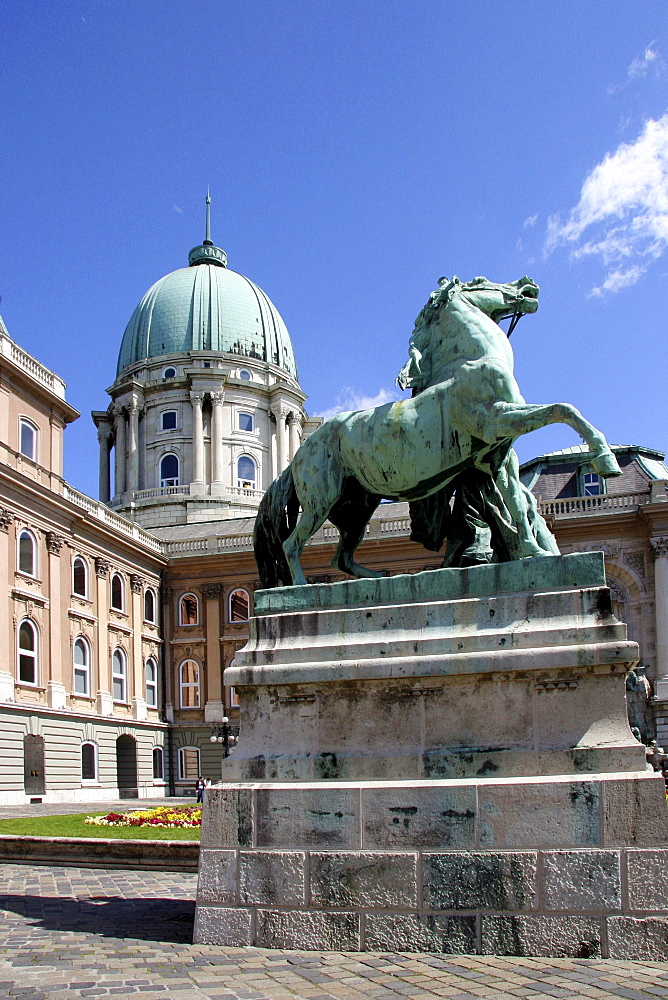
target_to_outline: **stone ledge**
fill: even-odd
[[[0,835],[0,861],[7,863],[47,865],[72,865],[77,867],[119,869],[142,869],[191,873],[197,873],[200,850],[199,843],[194,841],[176,841],[122,840],[93,838],[33,837],[28,836]]]

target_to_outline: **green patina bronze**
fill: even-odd
[[[340,531],[340,541],[332,565],[355,577],[375,577],[381,575],[357,563],[353,556],[371,516],[382,498],[410,502],[414,538],[437,550],[447,537],[446,567],[558,554],[559,550],[530,493],[519,480],[517,455],[511,446],[517,437],[553,422],[567,423],[582,437],[594,455],[592,466],[602,476],[618,475],[621,471],[603,435],[570,404],[526,404],[513,375],[513,351],[499,320],[537,311],[539,288],[528,276],[503,285],[478,277],[467,283],[443,278],[417,318],[409,346],[409,359],[397,378],[401,387],[413,389],[413,398],[366,410],[339,414],[322,425],[302,444],[288,469],[270,486],[260,505],[254,532],[255,554],[263,587],[306,584],[299,557],[306,542],[328,518]]]

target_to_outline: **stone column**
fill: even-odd
[[[288,445],[286,429],[286,418],[289,412],[283,404],[279,404],[271,408],[276,420],[277,456],[277,475],[280,475],[288,465]]]
[[[298,413],[292,412],[289,419],[289,460],[292,461],[301,443],[301,437],[300,433],[301,427]]]
[[[2,507],[0,511],[0,587],[1,599],[4,603],[4,610],[7,615],[6,621],[11,622],[12,616],[8,609],[10,589],[10,575],[13,579],[13,565],[10,573],[9,542],[9,529],[14,520],[14,515],[9,509]],[[11,647],[11,627],[0,628],[0,702],[14,701],[14,675],[11,668],[13,658]]]
[[[272,481],[278,477],[277,438],[276,432],[272,428],[271,433],[270,452],[271,450],[271,468],[272,472],[271,477]]]
[[[193,463],[192,484],[204,485],[204,445],[203,422],[202,406],[203,402],[203,393],[191,392],[190,397],[192,405],[193,431]]]
[[[206,695],[204,709],[206,722],[220,722],[224,715],[224,706],[222,696],[222,682],[220,645],[220,599],[222,591],[222,584],[215,583],[203,585],[203,595],[205,603],[206,627]]]
[[[98,556],[95,560],[95,567],[97,588],[96,599],[96,609],[98,620],[97,655],[97,678],[98,682],[97,697],[97,711],[99,715],[108,716],[113,715],[113,701],[111,689],[111,674],[107,624],[109,611],[108,576],[110,565],[105,559]]]
[[[49,679],[47,685],[47,694],[49,707],[55,709],[65,709],[67,701],[67,690],[63,679],[61,611],[61,578],[60,551],[65,542],[64,538],[53,532],[47,532],[46,537],[46,544],[48,555],[49,619]]]
[[[126,489],[126,430],[125,413],[124,408],[120,406],[114,409],[115,419],[115,495],[118,496],[124,493]]]
[[[221,486],[223,484],[223,409],[224,393],[222,391],[211,393],[212,409],[212,429],[211,433],[212,449],[212,485]]]
[[[649,539],[654,561],[655,617],[656,641],[656,696],[658,701],[668,701],[668,536]]]
[[[132,675],[133,680],[132,705],[132,713],[134,718],[138,720],[145,720],[148,715],[145,694],[145,686],[144,665],[142,653],[143,596],[144,584],[145,582],[141,576],[133,573],[130,577],[133,634],[132,643],[133,666]]]
[[[128,468],[128,481],[125,488],[131,491],[136,491],[139,487],[139,460],[138,449],[139,427],[139,420],[140,404],[134,399],[128,408],[129,414]]]
[[[99,498],[102,503],[108,503],[111,495],[110,490],[110,451],[113,432],[109,423],[99,423],[97,433],[100,450],[99,457]]]

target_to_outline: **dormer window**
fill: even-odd
[[[600,477],[594,473],[585,473],[583,476],[583,496],[597,496],[603,494],[603,487]]]
[[[176,369],[172,366],[167,366],[163,371],[163,379],[171,379],[176,377]]]

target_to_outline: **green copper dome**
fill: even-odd
[[[220,352],[267,362],[276,365],[297,379],[297,370],[291,341],[286,327],[278,311],[265,293],[247,278],[227,268],[227,255],[208,240],[189,254],[190,266],[175,271],[158,280],[146,293],[135,310],[125,330],[118,359],[117,376],[125,368],[143,360],[194,350]]]

